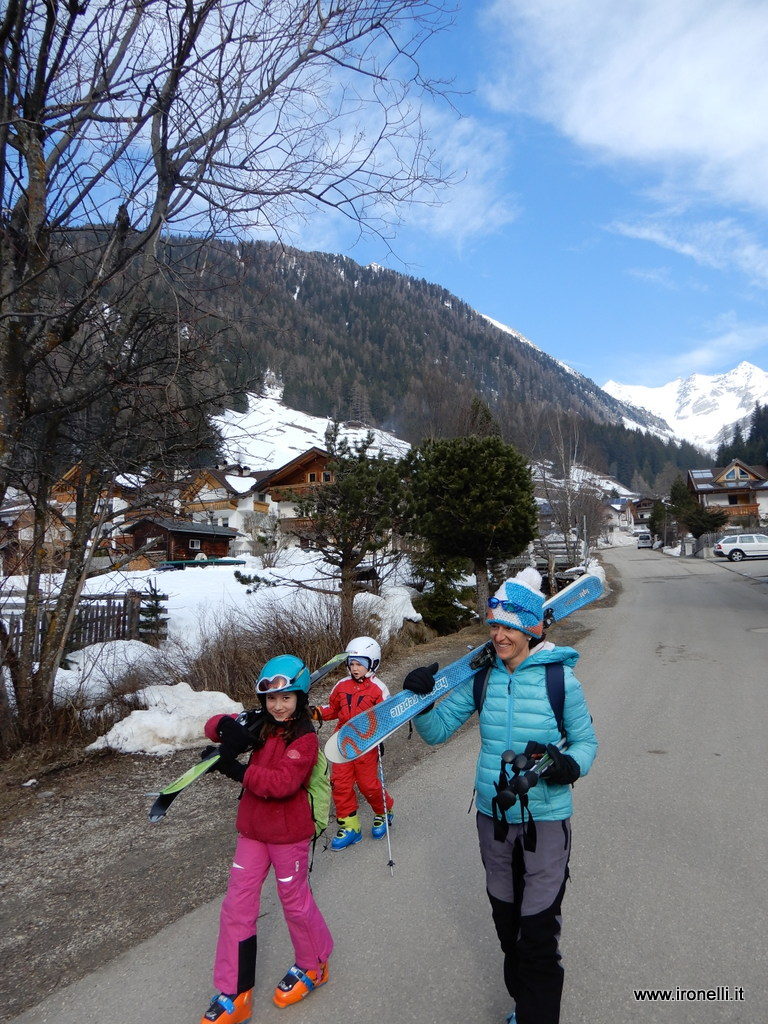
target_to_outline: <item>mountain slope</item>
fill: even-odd
[[[603,389],[619,400],[642,407],[668,423],[674,434],[710,451],[717,447],[722,438],[724,430],[749,417],[757,403],[764,404],[768,402],[768,373],[745,361],[728,372],[720,375],[693,374],[686,378],[679,378],[657,388],[627,385],[608,380]]]
[[[247,352],[246,362],[229,361],[233,388],[243,387],[243,376],[273,370],[283,379],[285,404],[313,414],[368,419],[414,440],[424,430],[424,408],[438,393],[444,397],[469,391],[481,395],[491,407],[526,404],[551,406],[605,423],[628,423],[663,433],[665,427],[653,414],[636,409],[606,393],[592,381],[544,353],[518,333],[482,315],[440,286],[373,265],[364,267],[345,257],[321,253],[307,253],[266,243],[255,243],[237,248],[221,244],[206,255],[208,274],[237,285],[220,298],[222,311],[238,324],[238,338]]]

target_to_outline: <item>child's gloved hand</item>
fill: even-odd
[[[200,761],[206,760],[220,753],[220,748],[215,745],[207,745],[200,753]]]
[[[225,715],[218,724],[218,734],[222,743],[231,753],[235,757],[254,746],[254,738],[248,730],[233,718]]]
[[[322,724],[324,720],[321,712],[319,707],[314,706],[308,706],[307,710],[310,717],[313,721],[319,723],[317,724]]]
[[[551,757],[553,763],[543,770],[542,776],[547,782],[566,785],[574,783],[580,776],[581,771],[579,765],[573,757],[563,752],[553,744],[548,744],[546,750],[547,754]]]
[[[246,766],[238,761],[226,747],[221,747],[221,756],[218,762],[211,769],[219,772],[237,782],[242,784],[246,770]]]
[[[439,663],[434,663],[427,667],[419,667],[409,672],[406,676],[403,682],[403,688],[411,691],[419,695],[424,695],[431,692],[434,687],[435,681],[435,673],[438,671]]]

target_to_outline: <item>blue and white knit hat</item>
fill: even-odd
[[[544,596],[541,590],[542,577],[534,567],[526,567],[514,577],[505,581],[490,601],[486,616],[486,624],[497,624],[520,631],[536,638],[541,638],[543,634],[543,612]]]

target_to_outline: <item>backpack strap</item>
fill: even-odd
[[[564,724],[565,685],[564,670],[562,663],[548,663],[545,667],[545,672],[547,695],[555,717],[559,732],[563,738],[567,740]]]
[[[480,714],[485,698],[489,676],[493,666],[489,665],[476,672],[473,679],[473,695],[475,708],[478,714]]]

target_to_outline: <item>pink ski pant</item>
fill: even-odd
[[[333,949],[333,940],[325,921],[315,902],[308,880],[308,862],[309,840],[288,844],[269,844],[239,836],[237,842],[227,890],[220,912],[220,927],[214,967],[214,985],[221,992],[233,994],[239,991],[242,978],[241,944],[252,945],[255,962],[255,938],[259,913],[261,889],[271,866],[275,869],[277,890],[294,950],[296,964],[305,971],[328,959]]]

